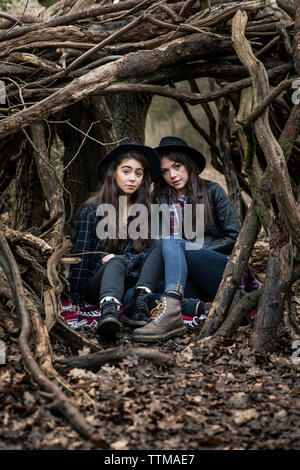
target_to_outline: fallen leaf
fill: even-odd
[[[192,401],[199,404],[200,403],[203,401],[203,397],[199,395],[200,396],[196,396],[192,397]]]
[[[68,375],[71,377],[76,378],[82,378],[86,377],[87,373],[84,369],[77,368],[73,368],[69,373]]]
[[[239,411],[234,414],[234,422],[239,426],[240,426],[246,423],[251,420],[256,419],[258,418],[259,414],[255,409],[249,409],[245,410]]]
[[[188,347],[181,353],[182,357],[186,360],[184,361],[190,362],[194,357],[193,351],[192,351],[190,347]]]
[[[89,347],[87,346],[83,346],[83,348],[82,349],[78,351],[78,355],[85,355],[90,354],[91,351]]]
[[[118,440],[114,442],[110,445],[111,448],[115,450],[128,450],[128,440],[124,438],[119,440]]]

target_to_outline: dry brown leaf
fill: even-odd
[[[239,426],[240,426],[246,423],[251,420],[256,419],[259,417],[259,413],[254,409],[246,409],[248,410],[237,411],[234,415],[234,422]]]
[[[123,438],[121,439],[116,441],[111,444],[110,447],[115,450],[128,450],[128,439]]]

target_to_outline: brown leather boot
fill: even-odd
[[[181,301],[179,298],[175,298],[168,295],[163,295],[158,303],[153,312],[150,320],[144,327],[133,330],[132,334],[132,338],[134,341],[149,342],[165,341],[176,336],[181,336],[186,332],[186,328],[182,318],[181,307]]]

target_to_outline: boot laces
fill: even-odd
[[[104,316],[107,312],[111,312],[115,311],[117,314],[119,310],[119,305],[113,300],[108,300],[104,302],[103,302],[101,306],[101,315]]]
[[[153,310],[152,308],[150,320],[151,321],[155,319],[159,319],[160,316],[165,312],[166,306],[166,302],[163,300],[155,300],[156,304],[157,304],[155,308]]]
[[[143,292],[139,292],[139,294],[137,295],[135,300],[137,308],[140,310],[145,310],[147,311],[146,301],[149,296],[149,293],[145,292],[141,291]]]

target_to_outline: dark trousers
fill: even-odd
[[[100,267],[98,271],[88,280],[86,295],[86,300],[90,303],[96,305],[105,297],[110,296],[115,298],[121,303],[127,303],[127,299],[132,297],[133,291],[124,299],[124,293],[135,286],[144,286],[149,288],[153,292],[156,286],[162,277],[164,267],[161,250],[161,244],[160,240],[153,241],[151,256],[151,262],[146,264],[147,258],[142,267],[141,273],[139,278],[133,277],[128,275],[128,269],[126,264],[120,257],[116,256]]]
[[[86,300],[90,303],[96,305],[105,297],[110,296],[116,298],[121,303],[122,303],[124,292],[135,284],[136,280],[135,278],[130,278],[127,274],[127,265],[122,259],[116,256],[100,267],[100,268],[88,281],[86,295]]]

